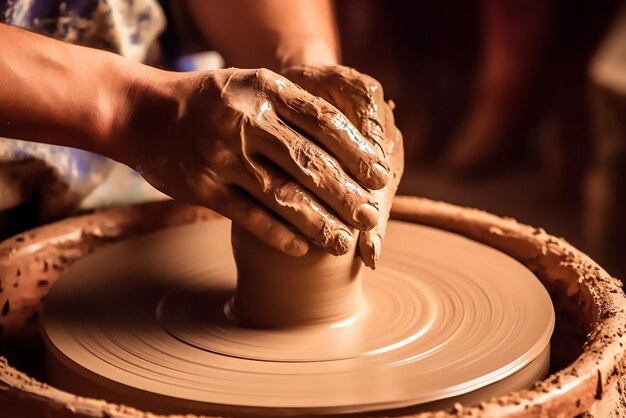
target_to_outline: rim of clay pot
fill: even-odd
[[[468,408],[458,404],[450,411],[428,412],[410,416],[424,418],[496,416],[511,417],[575,416],[589,410],[595,401],[602,398],[625,370],[626,354],[626,297],[618,280],[612,277],[592,260],[562,239],[549,235],[542,229],[521,224],[510,218],[503,218],[481,211],[415,197],[395,197],[392,210],[392,219],[418,223],[454,232],[497,249],[512,256],[532,270],[555,298],[566,305],[570,302],[572,312],[584,317],[587,337],[582,353],[572,363],[537,383],[531,389],[511,393]],[[41,302],[54,280],[75,261],[105,244],[165,227],[185,224],[220,217],[207,209],[166,201],[104,210],[91,214],[70,218],[17,235],[0,243],[0,332],[7,338],[38,335],[37,317],[41,308]],[[118,418],[161,417],[126,406],[74,395],[47,385],[10,366],[4,357],[0,357],[0,410],[22,412],[23,416],[68,417],[113,417]]]

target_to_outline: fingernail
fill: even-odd
[[[293,256],[298,257],[305,255],[308,251],[309,247],[309,243],[305,240],[299,237],[295,237],[292,241],[285,246],[285,252],[289,255]]]
[[[380,236],[375,234],[372,238],[373,254],[373,263],[374,267],[372,267],[374,270],[376,263],[377,263],[380,256],[382,244],[382,240]]]
[[[374,271],[380,254],[381,242],[381,238],[377,235],[373,235],[368,239],[364,249],[362,249],[361,253],[361,257],[365,265]]]
[[[379,163],[375,163],[372,167],[373,176],[372,177],[372,184],[371,188],[375,190],[381,189],[381,188],[385,187],[389,179],[390,173],[388,168]]]
[[[367,250],[363,250],[361,253],[361,258],[364,264],[369,268],[373,270],[375,269],[375,260],[373,254],[372,248],[367,248]]]
[[[378,222],[379,218],[379,211],[373,206],[367,203],[363,203],[357,210],[354,215],[354,219],[358,224],[358,225],[366,230],[373,228]]]
[[[354,235],[350,231],[344,230],[340,230],[336,235],[329,249],[332,254],[340,256],[345,254],[349,252],[351,248],[354,239]]]

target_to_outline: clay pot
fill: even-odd
[[[517,259],[534,272],[548,290],[555,305],[557,321],[552,341],[552,374],[529,389],[490,400],[474,407],[456,406],[453,410],[418,414],[420,418],[460,417],[575,417],[587,413],[597,417],[626,416],[626,298],[619,282],[586,256],[561,239],[548,235],[545,231],[482,212],[419,198],[396,197],[391,218],[423,224],[455,232],[493,247]],[[77,396],[51,387],[32,376],[43,376],[43,352],[38,330],[38,317],[48,288],[68,266],[101,245],[169,226],[185,224],[219,217],[210,210],[167,202],[161,202],[109,210],[68,219],[27,232],[0,243],[0,347],[17,369],[9,365],[6,357],[0,357],[0,415],[10,417],[101,417],[130,418],[157,416],[125,406]]]

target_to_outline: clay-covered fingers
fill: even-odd
[[[371,192],[363,188],[347,174],[333,156],[310,140],[288,126],[278,118],[270,117],[265,122],[255,121],[246,128],[247,134],[254,138],[250,143],[250,151],[256,155],[261,155],[282,170],[295,181],[307,189],[317,205],[330,208],[348,226],[362,230],[368,230],[372,228],[378,223],[379,213],[376,200],[372,196]]]
[[[240,186],[250,194],[289,223],[305,237],[318,246],[335,255],[342,255],[348,252],[354,244],[355,236],[351,229],[330,212],[325,206],[320,204],[314,196],[298,183],[270,165],[266,165],[262,168],[256,168],[263,171],[256,176],[252,174],[238,181]],[[260,185],[259,177],[264,180]]]
[[[309,248],[309,242],[294,232],[279,218],[265,206],[259,203],[237,187],[232,185],[226,185],[213,179],[212,175],[204,169],[199,167],[188,169],[186,173],[187,181],[193,191],[193,202],[207,206],[241,226],[261,240],[277,250],[292,256],[301,256],[307,253]]]
[[[371,141],[365,138],[343,113],[326,101],[303,90],[287,80],[279,89],[275,98],[276,114],[290,126],[318,144],[335,157],[350,174],[364,187],[375,190],[380,189],[387,184],[389,177],[389,170],[383,150]]]
[[[382,244],[385,234],[393,197],[395,194],[395,187],[391,185],[384,189],[375,192],[377,200],[380,202],[380,209],[381,213],[378,224],[372,230],[360,232],[358,239],[358,247],[359,255],[365,265],[374,270],[381,253]]]
[[[358,239],[358,252],[359,256],[365,265],[374,270],[379,258],[382,245],[382,238],[377,231],[371,230],[373,231],[360,232]]]
[[[343,66],[300,66],[288,70],[284,73],[288,78],[312,94],[321,97],[339,109],[361,133],[368,140],[374,145],[384,149],[385,135],[385,128],[380,106],[385,105],[383,87],[377,80],[352,68]]]

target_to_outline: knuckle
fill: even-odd
[[[216,133],[233,132],[240,126],[246,114],[246,110],[242,103],[236,100],[229,99],[225,99],[217,109],[210,115],[209,115],[212,126],[216,128]]]
[[[229,178],[234,174],[239,173],[242,167],[241,157],[234,152],[228,149],[219,149],[211,153],[207,158],[207,166],[214,172],[216,177],[225,180]]]
[[[306,139],[301,137],[297,140],[299,144],[293,147],[291,152],[292,160],[300,167],[302,171],[307,177],[311,177],[316,184],[321,187],[327,183],[327,178],[332,178],[340,176],[341,171],[339,163],[332,157],[316,145],[310,142]]]
[[[341,255],[345,254],[349,251],[353,241],[353,235],[344,228],[334,223],[330,225],[325,225],[323,232],[323,236],[324,246],[332,253],[336,255]]]
[[[255,70],[255,74],[258,79],[263,80],[270,80],[274,78],[275,78],[276,74],[272,71],[268,69],[264,68],[260,68]]]
[[[378,90],[382,91],[382,86],[380,82],[376,79],[368,75],[363,75],[364,82],[369,86],[370,90]]]
[[[295,90],[297,90],[297,86],[282,76],[268,69],[260,68],[262,69],[255,70],[255,87],[257,87],[265,98],[272,100],[278,100],[280,95],[290,95]]]
[[[330,119],[337,117],[343,117],[344,115],[334,106],[323,98],[318,96],[313,96],[312,101],[313,106],[318,109],[317,116],[319,120]]]
[[[263,68],[255,70],[255,80],[258,86],[260,86],[264,90],[275,91],[279,85],[278,81],[283,79],[279,75],[270,70]]]
[[[297,184],[292,182],[288,182],[278,186],[274,190],[274,194],[277,201],[282,202],[292,202],[298,199],[301,194],[301,191]]]

